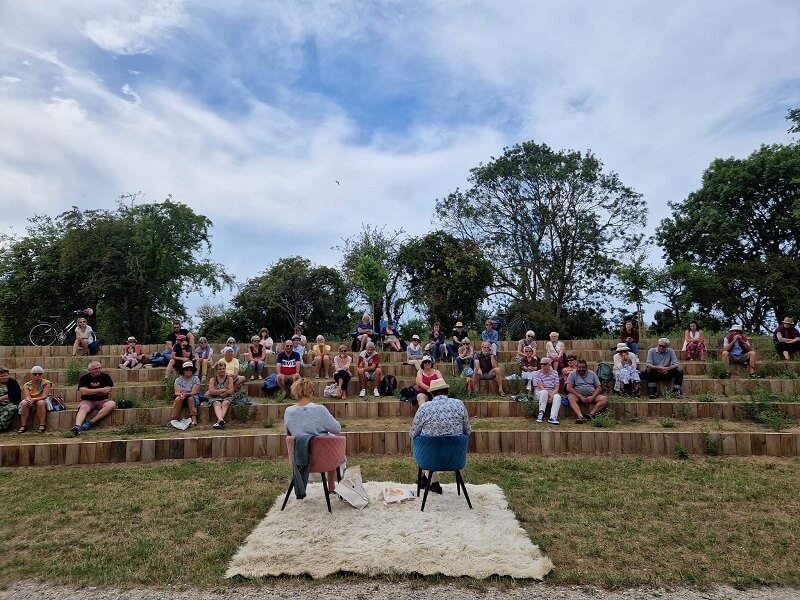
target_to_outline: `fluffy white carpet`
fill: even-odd
[[[466,485],[474,508],[470,511],[463,497],[456,494],[456,484],[444,484],[444,495],[430,494],[424,512],[420,511],[421,499],[385,506],[382,500],[383,488],[402,485],[389,482],[365,482],[371,503],[359,512],[332,494],[333,515],[327,512],[321,484],[309,484],[306,499],[298,500],[292,495],[285,510],[281,512],[282,495],[232,559],[225,576],[254,577],[307,574],[317,579],[340,571],[369,575],[400,573],[438,574],[482,578],[498,575],[541,580],[554,566],[530,540],[509,508],[502,490],[496,485]]]

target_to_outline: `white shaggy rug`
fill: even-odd
[[[503,491],[497,485],[466,485],[474,508],[470,511],[463,496],[457,495],[455,483],[443,485],[444,495],[429,494],[425,512],[420,511],[421,499],[387,506],[383,504],[383,488],[401,486],[416,490],[416,486],[385,482],[365,482],[371,503],[360,512],[332,494],[332,514],[327,512],[321,484],[309,484],[306,499],[297,501],[292,494],[284,512],[280,511],[283,493],[233,558],[225,576],[241,575],[249,578],[284,575],[308,575],[317,579],[339,572],[373,575],[399,573],[428,575],[465,576],[481,579],[496,575],[518,578],[541,579],[553,568],[553,563],[530,540],[509,508]]]

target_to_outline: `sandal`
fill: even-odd
[[[17,431],[17,433],[24,433],[26,431],[26,427],[25,426],[21,426]]]
[[[44,425],[39,425],[37,429],[37,433],[44,433],[46,430],[46,425],[42,424]]]
[[[221,427],[219,420],[212,425],[212,427],[216,429],[220,429]]]

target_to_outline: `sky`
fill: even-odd
[[[332,248],[367,224],[400,228],[415,236],[436,228],[434,201],[467,184],[470,169],[501,154],[504,148],[530,139],[557,149],[591,150],[628,185],[643,194],[648,206],[648,233],[669,213],[668,201],[680,201],[699,186],[703,170],[717,157],[745,157],[763,143],[788,143],[786,112],[800,103],[800,2],[789,0],[576,1],[256,0],[49,0],[45,2],[0,1],[0,232],[20,232],[33,214],[58,214],[70,208],[113,208],[119,195],[141,192],[140,201],[161,201],[169,195],[213,220],[212,255],[243,283],[283,256],[302,255],[321,265],[337,266],[341,254]],[[196,294],[188,299],[190,309],[205,299]],[[227,301],[230,292],[210,301]]]

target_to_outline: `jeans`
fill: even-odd
[[[683,370],[679,367],[665,373],[648,368],[644,372],[643,377],[648,383],[648,388],[657,388],[657,380],[672,380],[674,389],[681,389],[683,378]]]
[[[430,354],[435,364],[440,358],[445,358],[447,353],[447,348],[445,343],[440,344],[431,342],[430,350]]]
[[[254,360],[249,361],[250,375],[256,375],[260,376],[265,364],[263,360],[254,361]]]

